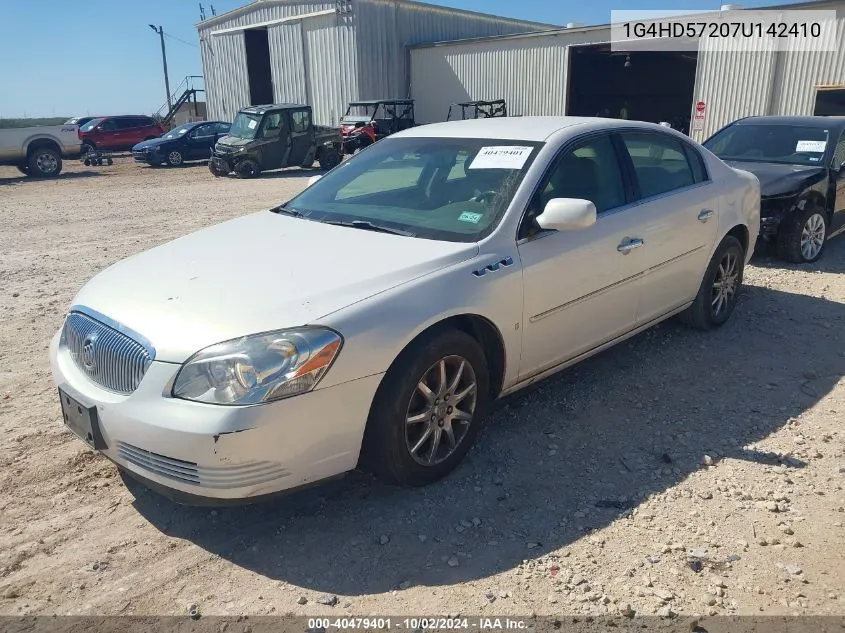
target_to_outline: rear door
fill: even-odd
[[[289,119],[288,123],[290,131],[289,140],[289,154],[287,160],[287,164],[292,166],[297,165],[302,165],[306,160],[314,146],[315,138],[314,129],[311,122],[311,113],[309,109],[301,109],[297,110],[288,110]]]
[[[620,132],[618,136],[627,158],[628,168],[632,178],[639,222],[638,230],[643,240],[641,252],[645,265],[637,312],[637,324],[642,326],[695,299],[717,235],[720,198],[716,185],[710,180],[699,152],[675,136],[656,132]]]
[[[830,232],[838,231],[845,228],[845,130],[843,130],[836,146],[833,157],[831,167],[831,176],[835,181],[834,185],[835,197],[833,203],[834,212],[831,223]]]
[[[122,131],[120,127],[121,123],[119,117],[113,117],[104,120],[98,127],[96,136],[93,138],[98,148],[111,149],[115,149],[120,147],[120,140]]]

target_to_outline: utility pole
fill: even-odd
[[[150,28],[159,35],[161,43],[161,47],[163,66],[164,76],[166,91],[168,111],[172,108],[171,95],[169,84],[166,56],[163,27],[160,25],[157,29],[153,24],[149,24]]]

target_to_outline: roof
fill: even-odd
[[[291,109],[298,109],[311,107],[305,104],[283,103],[278,104],[271,104],[255,105],[242,108],[239,111],[257,114],[262,114],[268,110]]]
[[[491,105],[505,103],[505,99],[498,99],[494,100],[480,100],[461,102],[455,102],[449,105],[465,106],[486,105]]]
[[[430,9],[435,9],[445,13],[460,16],[469,16],[482,17],[508,23],[521,25],[539,29],[557,28],[558,24],[542,23],[460,9],[429,3],[420,2],[415,0],[389,0],[397,5],[414,6]],[[299,0],[253,0],[252,2],[232,10],[212,17],[195,24],[196,28],[207,28],[249,14],[261,6],[268,6],[284,4],[304,4]],[[325,6],[326,2],[310,2],[316,5]]]
[[[821,128],[840,127],[845,127],[845,116],[750,116],[738,120],[734,124],[764,123],[774,125],[799,125],[807,127],[817,127]]]
[[[456,39],[410,45],[409,48],[414,49],[431,48],[458,44],[492,42],[506,40],[536,37],[552,36],[575,33],[585,33],[599,30],[611,31],[611,22],[602,24],[586,25],[567,27],[548,25],[544,28],[529,32]],[[806,9],[841,8],[845,3],[841,0],[808,0],[792,3],[774,5],[751,7],[741,10],[750,11],[798,9]],[[677,17],[681,19],[693,17],[700,19],[704,14],[692,16],[681,13]],[[719,10],[713,10],[712,14],[720,14]]]
[[[348,102],[350,106],[367,105],[390,104],[401,104],[403,105],[414,104],[414,99],[376,99],[372,100],[360,100]]]
[[[549,116],[538,116],[534,117],[498,117],[479,119],[472,119],[430,124],[418,126],[392,135],[392,137],[446,137],[512,140],[516,141],[543,142],[557,132],[566,128],[583,125],[590,125],[599,129],[610,129],[619,127],[653,129],[666,133],[672,130],[657,124],[635,121],[593,117]]]

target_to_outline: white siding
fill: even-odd
[[[325,16],[303,21],[306,57],[306,80],[309,86],[307,103],[312,105],[315,123],[323,125],[337,125],[349,102],[358,98],[357,84],[355,40],[356,36],[354,28],[335,16]]]
[[[276,25],[268,28],[268,37],[271,54],[271,66],[275,103],[307,103],[308,99],[304,58],[304,46],[301,21]]]
[[[591,29],[568,32],[557,31],[546,34],[463,42],[411,49],[411,70],[412,96],[415,100],[417,120],[422,123],[444,121],[451,103],[462,101],[505,98],[509,114],[529,116],[565,115],[568,66],[567,45],[602,42],[610,38],[610,29]]]
[[[242,31],[209,38],[201,42],[204,62],[204,74],[208,115],[210,119],[232,121],[238,110],[249,103],[249,86],[246,63],[244,36]]]

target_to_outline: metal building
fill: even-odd
[[[232,121],[239,108],[250,105],[286,102],[305,103],[313,105],[316,123],[334,125],[342,116],[349,101],[359,99],[408,98],[410,89],[408,47],[419,43],[508,34],[548,29],[553,26],[402,0],[256,0],[244,7],[204,20],[197,25],[202,52],[208,112],[210,118]]]
[[[566,28],[540,32],[418,45],[411,49],[411,95],[416,101],[417,122],[444,121],[450,102],[506,98],[509,115],[597,115],[618,117],[622,113],[633,119],[667,121],[701,141],[725,124],[746,115],[779,114],[790,115],[845,114],[845,32],[845,0],[824,0],[764,8],[785,10],[805,9],[836,10],[836,51],[721,50],[702,39],[698,52],[623,52],[611,50],[611,25]],[[692,125],[698,103],[703,119]]]

